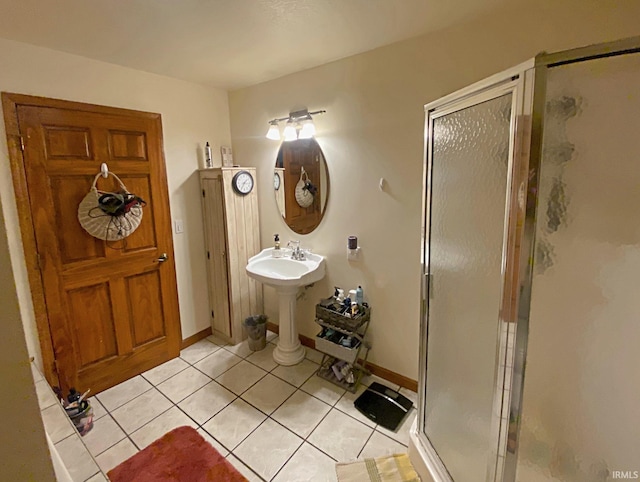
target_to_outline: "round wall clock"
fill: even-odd
[[[231,182],[233,188],[237,193],[241,195],[245,195],[249,194],[252,190],[254,185],[254,181],[253,177],[250,172],[243,170],[236,173],[233,177]]]
[[[279,173],[275,172],[277,173],[274,173],[274,188],[275,190],[279,190],[281,183],[281,179]]]

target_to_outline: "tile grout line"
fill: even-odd
[[[175,407],[188,418],[194,422],[198,429],[201,429],[210,436],[226,450],[232,455],[241,462],[253,473],[262,480],[266,480],[255,473],[255,471],[233,452],[243,443],[260,427],[268,420],[270,419],[302,440],[302,442],[278,470],[271,480],[288,464],[294,455],[298,452],[305,442],[319,451],[331,459],[337,462],[337,460],[313,444],[308,439],[325,419],[334,407],[341,413],[373,430],[365,442],[358,456],[362,453],[362,451],[373,435],[373,433],[377,431],[382,435],[404,446],[402,443],[377,430],[379,425],[377,423],[373,428],[341,410],[336,406],[346,394],[346,389],[343,393],[333,405],[303,390],[302,386],[306,384],[317,372],[316,370],[310,375],[305,378],[299,386],[294,385],[290,382],[279,377],[272,372],[282,365],[277,364],[269,370],[247,359],[256,352],[255,351],[244,357],[238,355],[226,349],[226,352],[248,362],[266,372],[261,378],[252,384],[239,395],[230,390],[216,379],[240,363],[240,361],[222,372],[214,379],[209,375],[193,365],[199,362],[219,351],[219,349],[225,349],[225,346],[218,345],[210,340],[206,340],[218,347],[218,349],[197,360],[192,363],[180,357],[188,366],[158,383],[158,385],[167,381],[190,367],[192,367],[209,378],[211,380],[204,385],[177,402],[174,402],[159,389],[158,386],[150,381],[141,374],[141,377],[161,394],[165,398],[170,402],[171,406],[166,410],[145,423],[130,434],[126,432],[113,416],[112,412],[102,405],[107,413],[130,441],[137,450],[141,451],[131,437],[132,434],[138,431],[164,414],[172,408]],[[205,429],[204,425],[238,399],[240,399],[256,410],[265,415],[265,419],[254,429],[230,450],[226,445],[222,443]],[[306,437],[302,437],[275,419],[271,415],[275,412],[298,391],[303,393],[316,399],[330,407],[328,411]],[[201,424],[195,420],[180,407],[177,405],[210,384],[211,382],[215,382],[219,386],[233,394],[235,398],[206,420]],[[268,415],[241,396],[265,378],[267,374],[271,374],[281,380],[295,388],[294,392],[281,403]],[[116,410],[151,390],[149,389],[114,409]],[[124,440],[124,438],[98,454],[100,455]],[[317,364],[315,361],[305,357],[305,359],[312,363]]]

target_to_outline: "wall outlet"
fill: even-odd
[[[175,220],[174,223],[174,230],[176,234],[179,234],[184,232],[184,225],[183,220]]]

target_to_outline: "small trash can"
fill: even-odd
[[[248,336],[248,346],[253,351],[258,351],[264,349],[266,345],[266,323],[269,318],[265,315],[254,315],[245,319],[243,323]]]

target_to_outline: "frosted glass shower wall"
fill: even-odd
[[[640,223],[640,37],[542,56],[428,104],[426,122],[422,329],[419,413],[409,453],[419,457],[435,482],[605,482],[625,479],[640,480]]]
[[[595,482],[622,479],[625,471],[638,480],[640,469],[640,211],[640,52],[580,62],[550,68],[548,74],[531,302],[527,359],[517,478],[519,482],[540,481]]]

